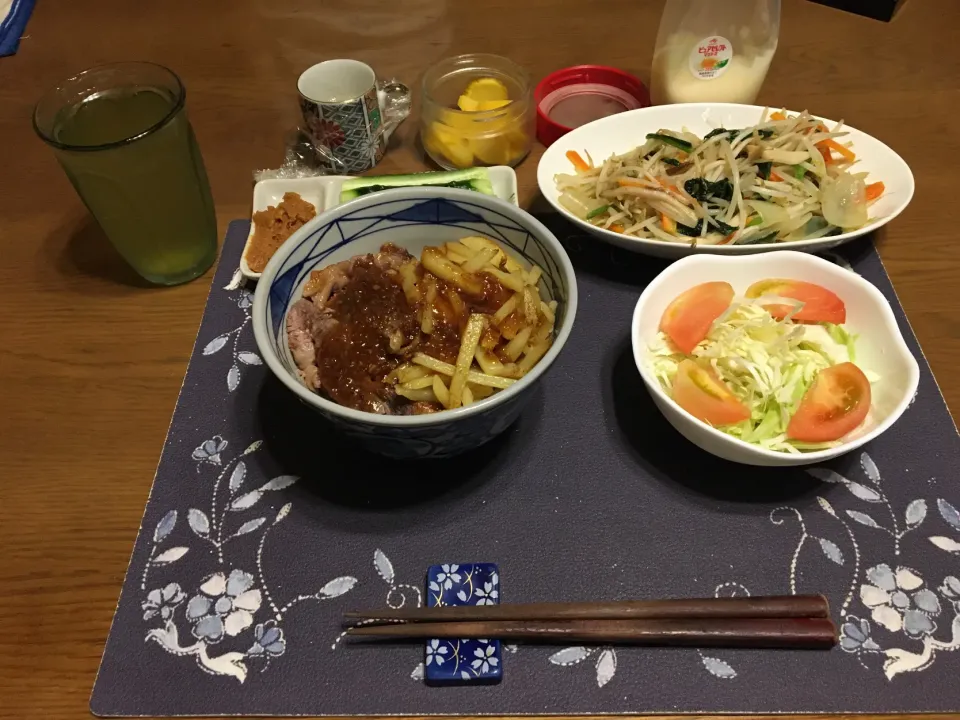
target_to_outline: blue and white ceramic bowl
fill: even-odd
[[[570,259],[557,239],[544,225],[524,211],[497,198],[463,190],[421,187],[395,189],[366,195],[320,214],[289,238],[274,255],[258,282],[253,309],[253,326],[258,347],[270,370],[297,396],[370,451],[396,458],[451,456],[478,447],[504,431],[518,416],[532,394],[533,387],[558,356],[569,336],[577,309],[577,285]],[[286,340],[286,317],[289,307],[299,299],[310,272],[358,255],[377,251],[388,241],[418,256],[424,247],[481,234],[498,242],[531,267],[534,263],[542,267],[541,295],[558,301],[556,338],[554,344],[532,371],[512,386],[468,407],[426,415],[410,416],[385,416],[349,409],[324,398],[301,384]]]

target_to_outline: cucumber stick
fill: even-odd
[[[340,198],[341,203],[345,202],[369,193],[392,188],[403,187],[430,186],[457,188],[471,190],[488,195],[494,194],[487,168],[470,168],[463,170],[444,172],[429,172],[401,175],[372,176],[353,178],[345,181],[342,186]]]

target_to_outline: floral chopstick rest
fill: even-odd
[[[427,684],[443,685],[456,684],[487,684],[498,683],[502,678],[501,645],[499,640],[469,639],[432,639],[427,641],[424,678]],[[499,604],[499,574],[497,565],[492,563],[474,563],[470,564],[447,564],[431,566],[427,572],[427,607],[452,606],[487,605]]]

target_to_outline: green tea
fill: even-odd
[[[130,87],[99,92],[60,109],[51,127],[57,155],[76,190],[118,251],[146,279],[157,284],[175,284],[189,280],[205,272],[215,260],[217,239],[214,207],[203,161],[183,106],[170,117],[179,101],[164,88]]]

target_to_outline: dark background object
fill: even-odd
[[[897,10],[905,4],[906,0],[811,0],[813,2],[844,11],[887,22],[891,20]]]

